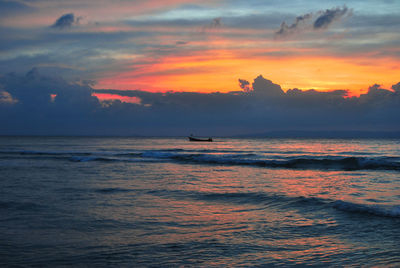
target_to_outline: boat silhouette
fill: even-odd
[[[213,141],[211,137],[209,138],[198,138],[191,136],[188,137],[189,141],[202,142],[211,142]]]

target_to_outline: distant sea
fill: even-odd
[[[215,138],[213,143],[190,142],[185,138],[15,137],[0,137],[0,267],[19,266],[162,267],[193,266],[197,267],[318,266],[400,266],[400,139],[343,139]]]

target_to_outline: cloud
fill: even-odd
[[[325,10],[315,21],[313,25],[314,29],[324,29],[331,25],[333,22],[338,20],[344,16],[346,14],[348,14],[349,9],[345,6],[342,7],[344,8],[336,7],[338,8],[329,9]]]
[[[294,33],[298,31],[306,22],[307,21],[312,18],[312,14],[310,13],[308,14],[307,14],[300,16],[297,17],[294,23],[289,26],[288,26],[284,20],[284,23],[283,21],[279,30],[274,33],[277,35],[285,35]]]
[[[398,94],[400,94],[400,82],[392,86],[392,88],[394,91],[395,92]]]
[[[320,11],[316,13],[320,15],[312,23],[311,19],[314,17],[313,13],[308,13],[304,15],[298,16],[293,24],[287,25],[284,20],[281,24],[280,29],[275,32],[275,36],[277,37],[281,36],[285,36],[297,33],[303,31],[326,29],[335,21],[339,20],[347,14],[349,15],[352,12],[344,5],[343,8],[337,7],[338,8],[327,9],[324,11]]]
[[[239,79],[239,85],[243,91],[234,91],[226,93],[202,93],[180,92],[155,93],[138,90],[130,91],[93,89],[89,83],[66,82],[63,78],[40,74],[36,68],[24,75],[10,74],[0,77],[0,134],[77,135],[185,135],[191,132],[207,135],[230,135],[259,133],[264,131],[303,130],[335,131],[400,130],[397,116],[400,112],[400,101],[399,84],[394,85],[391,91],[377,85],[371,86],[368,92],[358,97],[349,98],[345,90],[322,92],[311,90],[292,89],[285,92],[276,84],[260,75],[251,83],[253,90],[250,90],[250,81]],[[119,100],[99,101],[93,94],[112,94],[113,98],[120,96]],[[128,103],[123,100],[137,100],[133,103]]]
[[[59,77],[44,76],[40,74],[37,68],[33,68],[23,76],[12,73],[4,76],[0,78],[0,82],[4,91],[9,94],[16,101],[18,101],[18,105],[25,107],[39,107],[37,108],[46,107],[52,104],[51,99],[51,95],[56,95],[55,100],[56,104],[75,104],[80,103],[84,108],[88,103],[97,103],[97,98],[92,97],[92,90],[89,84],[81,83],[70,83]]]
[[[74,14],[72,13],[67,13],[69,14],[65,14],[58,18],[55,22],[51,27],[54,28],[60,29],[69,28],[74,25],[79,24],[79,22],[81,18],[79,17],[75,18]]]
[[[14,104],[18,101],[14,99],[13,99],[10,93],[9,93],[5,91],[0,91],[0,105]]]
[[[247,80],[239,79],[238,78],[240,88],[244,91],[246,92],[250,92],[251,91],[250,84]]]
[[[277,97],[281,96],[285,93],[284,92],[279,85],[275,84],[271,81],[267,79],[266,79],[261,75],[260,75],[256,78],[255,78],[253,83],[252,84],[253,90],[256,95],[262,95],[268,97]]]

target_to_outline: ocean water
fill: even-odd
[[[114,138],[84,137],[0,137],[0,267],[6,266],[175,267],[232,267],[283,266],[400,266],[400,140],[270,139],[236,139],[220,138],[211,143],[190,142],[183,138]]]

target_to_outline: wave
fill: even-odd
[[[130,192],[134,191],[134,190],[122,188],[115,187],[112,187],[108,188],[100,188],[95,190],[95,192],[104,194],[108,194],[121,193]]]
[[[308,197],[300,196],[294,197],[276,193],[254,192],[229,192],[221,193],[203,192],[176,190],[152,190],[145,193],[165,198],[188,199],[212,202],[214,202],[248,204],[265,205],[273,205],[280,206],[284,209],[289,209],[294,208],[298,209],[307,208],[308,211],[310,207],[314,210],[317,210],[331,208],[348,213],[370,215],[395,218],[400,218],[400,206],[380,205],[375,205],[359,204],[346,201],[326,199],[314,197]]]
[[[276,194],[269,194],[261,192],[228,192],[224,193],[202,192],[194,191],[172,190],[151,190],[146,192],[148,194],[157,196],[162,197],[173,197],[179,199],[190,199],[203,201],[220,202],[230,202],[243,204],[245,203],[258,204],[266,202],[288,201],[288,198],[282,195]]]
[[[339,210],[341,210],[347,212],[365,214],[369,214],[379,216],[391,217],[400,218],[400,206],[376,206],[360,204],[353,203],[339,200],[333,203],[333,207]]]
[[[195,150],[173,149],[164,149],[162,150],[149,150],[118,152],[90,152],[58,151],[54,152],[48,151],[0,151],[1,157],[6,157],[10,155],[24,157],[24,155],[32,156],[51,157],[62,159],[67,159],[74,162],[89,162],[93,161],[108,162],[116,161],[131,162],[160,162],[168,161],[176,163],[189,164],[197,164],[220,165],[247,166],[271,168],[300,169],[339,170],[353,171],[356,170],[383,170],[400,171],[400,158],[391,156],[370,157],[360,156],[349,156],[327,155],[323,156],[313,155],[298,155],[294,156],[286,155],[272,155],[258,154],[248,151],[243,152],[229,151],[221,151],[201,153]]]
[[[326,156],[322,158],[302,156],[304,157],[277,159],[265,159],[253,158],[258,155],[252,154],[223,155],[203,154],[177,154],[162,152],[149,152],[141,154],[141,156],[154,158],[167,159],[178,162],[205,164],[233,165],[244,166],[251,166],[273,168],[304,169],[315,169],[352,170],[400,170],[400,164],[397,160],[399,158],[381,157],[377,158],[357,157],[348,157]]]
[[[110,162],[113,161],[119,161],[119,159],[115,158],[115,159],[107,157],[95,156],[72,156],[74,157],[70,157],[70,160],[74,162],[81,162],[98,161]]]
[[[82,156],[94,154],[92,152],[88,152],[68,151],[45,151],[25,150],[0,150],[0,154],[7,155],[35,155],[39,156],[42,155],[46,156],[59,155],[75,155]]]

